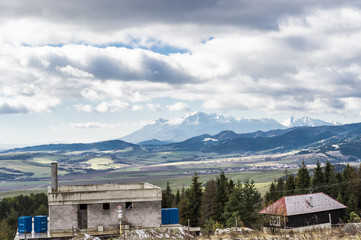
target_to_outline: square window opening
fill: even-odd
[[[81,209],[79,210],[87,210],[87,204],[80,204],[79,208]]]
[[[108,203],[103,203],[103,210],[109,210],[110,208],[110,204]]]
[[[125,208],[128,209],[132,209],[133,207],[133,203],[131,202],[126,202],[125,204]]]

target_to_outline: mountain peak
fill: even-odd
[[[334,123],[328,122],[321,120],[309,118],[308,116],[304,116],[300,118],[296,118],[293,116],[290,117],[282,122],[283,125],[290,128],[293,127],[297,127],[306,126],[310,127],[323,126],[335,125]]]

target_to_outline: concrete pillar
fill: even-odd
[[[57,163],[58,162],[54,161],[52,162],[51,163],[51,188],[52,192],[57,192],[58,190],[58,168]]]

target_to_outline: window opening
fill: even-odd
[[[126,202],[125,207],[127,209],[132,209],[133,207],[133,206],[132,202]]]
[[[87,210],[87,204],[80,204],[80,210]]]
[[[108,203],[103,203],[103,210],[109,210],[110,208],[110,204]]]

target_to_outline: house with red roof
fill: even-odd
[[[260,211],[259,212],[260,214],[269,215],[270,219],[269,226],[291,228],[301,227],[319,224],[331,223],[331,225],[339,223],[343,217],[346,206],[334,199],[324,193],[320,192],[321,193],[305,194],[301,195],[285,196],[274,202]]]

